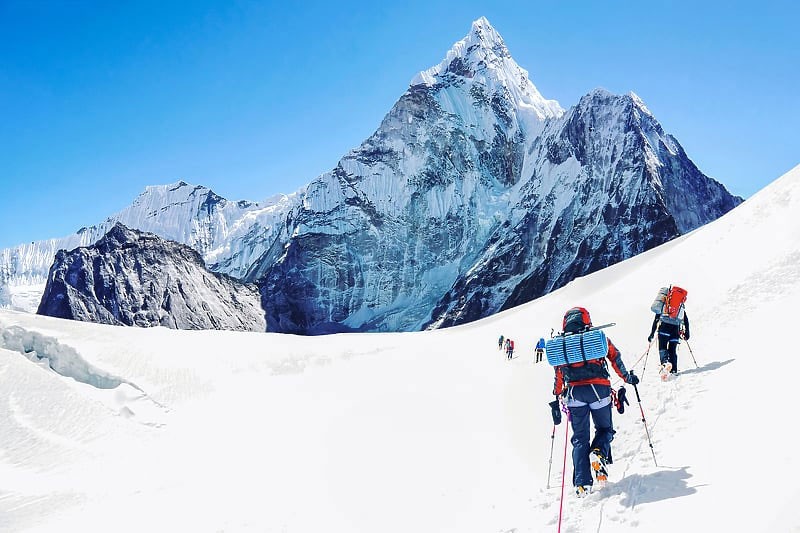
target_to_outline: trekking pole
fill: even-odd
[[[694,363],[699,370],[699,367],[693,354],[693,352],[689,343],[688,340],[684,339],[686,342],[687,347],[688,347]]]
[[[567,415],[565,434],[564,455],[562,469],[561,495],[560,502],[558,525],[558,533],[561,533],[561,528],[563,512],[564,491],[565,483],[566,458],[567,456],[567,446],[569,427],[571,416],[568,408],[562,406],[562,409]]]
[[[645,374],[646,365],[649,358],[649,353],[652,345],[652,341],[650,341],[647,348],[646,355],[644,363],[642,370],[642,376],[646,375]]]
[[[637,402],[639,403],[642,419],[645,429],[648,441],[654,461],[655,466],[658,467],[657,463],[653,445],[650,436],[644,412],[642,406],[640,397],[637,385],[633,385],[637,398]]]
[[[547,484],[546,488],[549,489],[549,483],[551,474],[552,460],[553,453],[554,447],[554,442],[556,427],[554,423],[551,438],[551,446],[549,462],[547,480]]]

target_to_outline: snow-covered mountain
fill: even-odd
[[[3,253],[0,269],[11,280],[42,278],[57,247],[68,248],[92,242],[116,221],[192,246],[203,255],[210,269],[259,284],[270,331],[311,334],[344,331],[407,331],[454,325],[481,318],[548,293],[573,279],[656,246],[719,217],[741,201],[697,169],[674,138],[667,134],[635,94],[617,96],[595,89],[565,113],[556,101],[545,99],[511,56],[501,37],[485,18],[479,18],[439,65],[418,74],[372,136],[342,158],[335,168],[296,193],[259,204],[225,201],[207,189],[184,185],[148,189],[133,206],[93,229],[83,242],[36,243]]]
[[[290,242],[261,259],[247,275],[260,283],[271,330],[318,334],[335,330],[403,331],[454,325],[484,317],[542,295],[576,278],[656,246],[719,217],[741,201],[698,170],[674,138],[668,135],[636,95],[617,96],[595,89],[565,114],[556,102],[545,100],[512,58],[498,33],[482,18],[474,23],[468,36],[454,45],[441,64],[419,75],[369,139],[342,159],[336,168],[310,184],[295,215]]]
[[[263,247],[272,241],[282,226],[285,214],[296,201],[297,195],[278,195],[261,203],[226,200],[206,187],[190,185],[181,181],[173,184],[148,187],[126,208],[94,226],[82,228],[74,234],[61,238],[40,241],[0,250],[0,284],[12,285],[41,284],[46,280],[49,269],[58,250],[69,250],[81,246],[89,246],[101,238],[118,222],[132,228],[157,234],[163,238],[189,245],[199,252],[212,270],[220,271],[241,279],[254,259],[264,252]]]
[[[115,325],[162,326],[178,329],[217,329],[251,331],[265,331],[265,322],[256,287],[242,283],[226,275],[208,272],[198,252],[189,246],[162,239],[154,234],[137,231],[117,223],[95,245],[57,252],[37,314],[69,319]]]
[[[575,281],[537,300],[466,325],[435,331],[313,337],[259,333],[122,328],[0,310],[0,474],[0,530],[22,533],[140,531],[437,532],[481,533],[503,531],[594,533],[746,531],[752,533],[800,531],[796,508],[800,487],[786,480],[795,459],[792,423],[786,412],[795,400],[794,388],[773,380],[771,374],[795,367],[796,352],[780,326],[796,312],[800,285],[800,165],[725,216],[685,236]],[[628,367],[641,376],[640,401],[628,386],[630,404],[623,414],[613,413],[615,431],[608,486],[582,500],[571,495],[570,429],[566,423],[553,427],[550,413],[553,371],[546,363],[533,364],[533,348],[574,304],[588,307],[596,323],[617,322],[608,331]],[[664,384],[658,380],[655,350],[646,341],[652,318],[649,306],[659,286],[677,283],[689,290],[687,308],[692,320],[691,352],[685,342],[678,347],[680,375]],[[495,346],[500,333],[515,340],[517,357],[509,362]]]
[[[490,237],[481,255],[469,269],[461,275],[433,312],[434,326],[448,326],[483,317],[499,309],[507,309],[548,293],[576,278],[633,256],[714,220],[737,205],[741,200],[730,195],[722,185],[701,173],[672,136],[668,135],[638,97],[632,93],[620,96],[598,89],[591,92],[559,119],[550,121],[530,149],[524,183],[517,188],[508,219]]]

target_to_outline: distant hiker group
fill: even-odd
[[[509,360],[513,358],[514,349],[515,349],[513,340],[502,335],[499,336],[498,343],[498,350],[504,350],[506,354],[506,358]],[[545,342],[544,338],[540,338],[535,348],[534,357],[534,363],[542,362],[545,349]]]
[[[625,387],[612,388],[609,367],[626,383],[633,386],[640,407],[647,437],[655,462],[655,454],[642,407],[638,389],[639,377],[625,367],[620,352],[603,330],[615,323],[594,326],[588,310],[582,307],[573,307],[563,315],[562,331],[546,341],[540,339],[536,346],[536,363],[540,358],[540,351],[546,354],[548,362],[554,369],[553,400],[549,404],[553,421],[553,433],[551,438],[555,439],[555,428],[562,422],[562,413],[568,417],[567,435],[571,426],[573,434],[571,438],[573,470],[572,482],[576,496],[583,497],[605,484],[608,478],[608,465],[613,463],[611,445],[615,432],[612,420],[612,404],[621,415],[628,402]],[[689,340],[689,320],[685,308],[687,291],[675,285],[661,288],[650,310],[655,314],[648,340],[647,351],[635,362],[634,366],[649,353],[657,331],[660,364],[659,373],[663,381],[677,373],[678,367],[676,348],[681,339]],[[594,436],[590,434],[590,418],[594,428]],[[551,467],[553,448],[551,444]]]
[[[498,349],[502,350],[504,349],[506,354],[506,358],[509,360],[513,358],[514,346],[514,341],[509,338],[505,338],[502,334],[498,341]]]

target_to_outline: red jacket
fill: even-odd
[[[628,373],[621,358],[621,354],[610,340],[611,339],[607,339],[608,345],[608,353],[606,357],[611,363],[611,365],[615,372],[624,380]],[[555,366],[555,380],[553,394],[558,396],[563,392],[565,385],[563,370],[565,365]],[[570,381],[569,386],[573,386],[593,384],[602,385],[610,385],[610,379],[606,377],[595,377],[571,382]],[[580,366],[586,364],[603,365],[604,359],[596,359],[580,363],[575,363],[571,366]]]

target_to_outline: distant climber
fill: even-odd
[[[648,340],[650,344],[653,340],[654,334],[658,330],[658,347],[661,366],[659,372],[663,381],[670,376],[678,373],[677,354],[677,346],[682,338],[688,340],[690,336],[689,319],[685,309],[685,303],[687,296],[687,291],[679,287],[672,285],[660,289],[656,298],[650,308],[655,314]]]
[[[541,362],[543,358],[545,347],[545,343],[544,338],[540,338],[535,348],[535,363]]]

